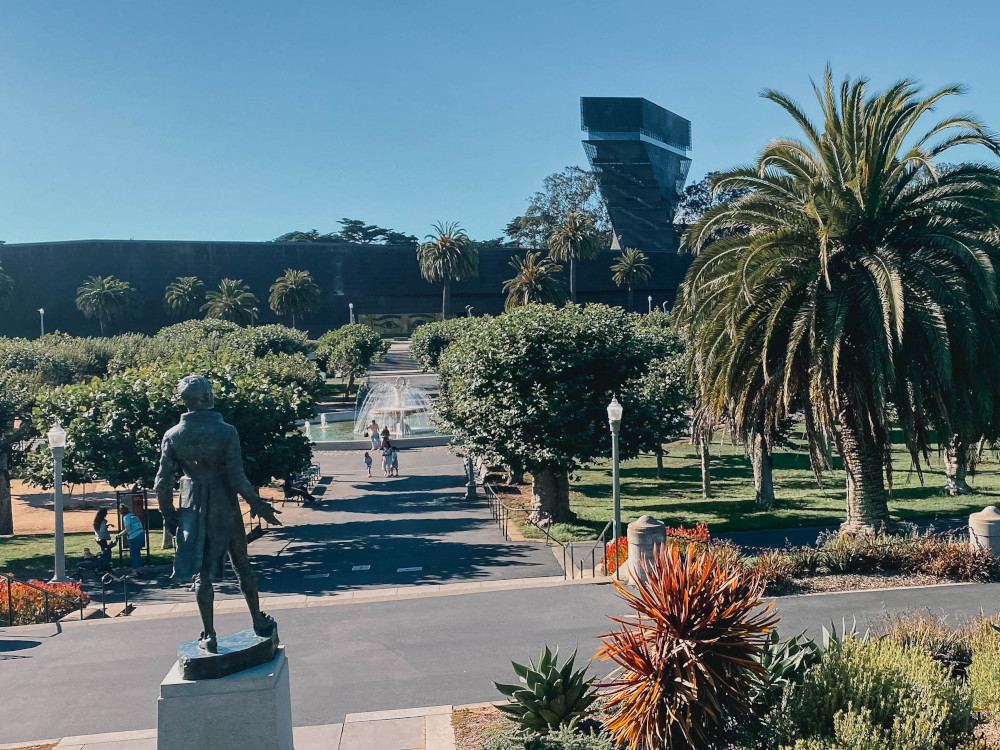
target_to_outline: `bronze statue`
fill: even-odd
[[[253,515],[261,517],[271,524],[280,525],[274,508],[260,497],[244,474],[238,432],[215,411],[211,383],[203,377],[191,375],[179,381],[178,394],[188,410],[178,425],[165,432],[162,443],[160,465],[155,481],[155,490],[166,528],[177,539],[173,577],[182,580],[195,579],[196,598],[204,627],[197,646],[204,651],[217,654],[218,644],[213,618],[214,580],[221,578],[225,558],[228,554],[252,617],[255,634],[269,637],[276,629],[275,620],[260,610],[258,588],[249,562],[247,542],[237,494],[246,500]],[[180,475],[179,509],[173,506],[173,488]]]

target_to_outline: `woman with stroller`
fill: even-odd
[[[108,509],[104,508],[98,510],[93,521],[93,526],[96,543],[102,552],[111,548],[112,546],[110,530],[107,520]]]

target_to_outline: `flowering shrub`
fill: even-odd
[[[626,536],[620,536],[617,541],[618,550],[617,559],[615,559],[615,540],[606,543],[605,556],[600,561],[604,574],[609,575],[613,574],[617,568],[628,560],[628,541]]]
[[[6,579],[0,579],[0,621],[6,621],[11,613],[14,625],[19,625],[46,622],[45,595],[42,591],[49,592],[49,620],[56,620],[79,608],[81,598],[85,606],[90,601],[90,597],[82,591],[79,582],[52,584],[31,579],[27,584],[16,581],[10,582],[10,598],[8,611],[8,593]]]
[[[665,532],[668,538],[675,537],[706,543],[710,541],[710,535],[708,525],[702,522],[698,522],[694,528],[684,528],[683,526],[673,527],[666,527]]]

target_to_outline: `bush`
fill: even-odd
[[[674,750],[711,747],[729,722],[750,712],[750,693],[764,671],[759,658],[767,642],[767,634],[776,620],[769,606],[762,606],[763,583],[736,562],[721,564],[709,548],[697,552],[693,543],[682,557],[676,545],[667,545],[647,564],[648,580],[639,582],[635,593],[614,582],[620,596],[636,614],[626,619],[614,618],[621,629],[603,636],[604,646],[598,656],[614,661],[621,669],[601,686],[608,689],[606,730],[614,741],[629,748],[652,747]]]
[[[972,660],[972,647],[967,629],[953,630],[943,619],[928,612],[924,611],[911,614],[896,614],[887,617],[885,621],[874,629],[873,634],[893,641],[904,647],[914,647],[949,668],[955,676],[964,679],[968,667]]]
[[[978,548],[972,549],[967,540],[957,539],[937,540],[930,537],[918,541],[907,560],[905,566],[908,571],[925,573],[955,581],[964,581],[987,582],[995,579],[997,572],[997,559],[989,550]]]
[[[489,737],[484,744],[484,750],[617,750],[609,737],[592,732],[583,732],[572,726],[566,726],[547,735],[501,732]]]
[[[410,345],[410,353],[423,370],[436,370],[441,353],[458,335],[465,328],[476,323],[476,319],[464,318],[455,318],[450,320],[428,323],[419,327],[411,334]]]
[[[68,583],[52,584],[34,580],[29,581],[30,586],[20,582],[12,582],[10,592],[12,613],[7,610],[7,584],[0,578],[0,622],[6,622],[10,613],[14,625],[21,625],[46,622],[45,595],[41,589],[49,593],[49,621],[57,620],[79,608],[81,599],[84,606],[90,601],[90,597],[82,591],[79,583]]]
[[[777,705],[786,689],[791,685],[797,685],[802,683],[805,673],[822,658],[822,650],[813,640],[806,638],[803,632],[782,642],[777,630],[772,630],[758,659],[763,668],[758,682],[752,686],[751,703],[756,711],[763,712]]]
[[[919,648],[901,645],[890,639],[863,640],[852,634],[832,642],[819,663],[805,674],[802,684],[792,690],[772,721],[774,739],[780,744],[790,744],[798,740],[836,741],[831,747],[855,750],[942,750],[956,747],[972,730],[972,702],[970,692],[950,676],[950,670],[932,659]]]
[[[317,341],[316,356],[328,374],[336,371],[349,380],[348,391],[356,378],[364,376],[372,362],[383,358],[392,343],[388,338],[383,340],[375,328],[362,324],[348,324],[338,329],[326,332]]]
[[[795,560],[789,555],[784,552],[776,550],[769,550],[756,557],[746,559],[747,570],[767,585],[779,585],[789,583],[798,570]]]
[[[628,560],[628,543],[627,536],[620,536],[617,541],[617,557],[615,553],[615,541],[613,540],[606,543],[605,550],[605,556],[599,561],[605,575],[611,575],[623,564]]]
[[[982,621],[972,633],[970,640],[972,652],[971,664],[968,669],[968,680],[977,709],[993,720],[1000,720],[1000,624],[1000,618],[995,617],[991,620]]]

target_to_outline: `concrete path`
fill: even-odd
[[[611,585],[569,583],[556,586],[347,604],[343,606],[278,609],[274,612],[289,658],[294,726],[314,726],[343,722],[348,714],[429,705],[457,705],[497,699],[491,680],[513,677],[509,660],[535,657],[543,644],[558,646],[565,655],[578,648],[583,659],[595,654],[601,635],[614,627],[606,616],[626,614]],[[158,685],[175,660],[175,643],[190,639],[200,628],[194,613],[179,617],[71,623],[0,630],[0,654],[5,720],[0,723],[0,742],[118,730],[140,730],[155,727]],[[1000,584],[961,584],[912,589],[787,597],[776,600],[782,634],[788,636],[806,629],[816,637],[824,624],[856,621],[861,629],[889,612],[924,608],[943,613],[956,622],[985,610],[988,615],[998,611]],[[219,630],[234,631],[247,626],[246,613],[219,614]],[[597,662],[593,672],[603,677],[609,666]]]

